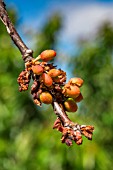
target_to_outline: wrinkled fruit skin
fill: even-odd
[[[53,81],[52,79],[48,74],[44,73],[41,75],[41,80],[44,84],[45,86],[50,87],[52,85]]]
[[[63,91],[64,95],[74,98],[78,97],[80,95],[80,91],[79,87],[70,85],[71,86],[66,87],[68,86],[64,86],[64,90]]]
[[[32,65],[32,68],[31,68],[34,74],[39,75],[41,75],[42,74],[44,70],[42,66],[38,65]]]
[[[76,112],[78,108],[76,103],[72,98],[68,98],[64,103],[64,104],[66,111],[71,112]]]
[[[46,62],[52,60],[56,55],[56,51],[52,50],[47,50],[43,51],[40,55],[41,59]]]
[[[42,92],[40,95],[40,101],[45,104],[51,104],[52,102],[52,95],[48,92]]]
[[[70,85],[76,85],[80,87],[82,86],[84,82],[83,79],[75,77],[73,79],[72,77],[69,81]]]

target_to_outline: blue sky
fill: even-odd
[[[66,55],[67,55],[71,52],[72,53],[76,50],[75,45],[79,37],[90,37],[95,34],[100,24],[106,20],[111,20],[109,21],[113,22],[113,0],[4,0],[6,4],[8,7],[13,6],[15,7],[22,22],[28,29],[40,30],[40,28],[47,19],[47,17],[51,15],[54,11],[59,11],[62,15],[64,19],[63,26],[64,24],[64,26],[59,37],[59,44],[58,49],[59,53]]]
[[[19,17],[26,27],[27,27],[39,30],[41,25],[46,21],[47,17],[57,10],[61,12],[64,18],[64,30],[63,28],[62,33],[60,36],[60,42],[64,42],[64,46],[67,46],[71,48],[77,39],[81,36],[88,36],[94,33],[97,29],[101,22],[106,21],[104,20],[108,19],[113,22],[112,20],[113,16],[113,0],[4,0],[8,7],[10,6],[14,6],[17,10]],[[70,43],[69,44],[68,46],[66,42]]]

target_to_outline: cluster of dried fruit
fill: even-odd
[[[87,138],[91,140],[92,139],[92,135],[94,128],[93,126],[79,125],[76,123],[71,122],[66,113],[66,111],[69,112],[76,112],[78,107],[77,106],[77,102],[80,102],[83,98],[82,94],[81,93],[80,88],[83,84],[83,80],[80,78],[71,78],[66,84],[66,72],[60,69],[58,69],[52,64],[51,64],[47,62],[51,60],[56,56],[56,52],[53,50],[44,50],[38,57],[27,62],[25,65],[26,66],[25,70],[21,72],[18,78],[19,87],[19,91],[24,91],[28,89],[29,83],[32,76],[33,82],[33,83],[31,87],[31,92],[35,105],[36,103],[39,107],[43,103],[48,104],[52,104],[57,116],[58,117],[55,122],[53,128],[55,128],[59,131],[62,132],[62,137],[61,139],[62,143],[66,143],[68,146],[72,145],[72,140],[74,140],[78,145],[82,143],[82,134],[86,136]]]
[[[94,127],[89,125],[88,126],[84,125],[80,125],[77,123],[72,122],[68,117],[66,113],[66,111],[71,112],[75,112],[77,109],[77,105],[76,103],[81,101],[83,98],[79,88],[83,85],[83,80],[79,78],[72,78],[67,84],[66,81],[66,74],[63,70],[55,68],[57,67],[52,64],[47,63],[51,60],[56,56],[56,52],[53,50],[46,50],[41,53],[35,60],[33,57],[33,51],[26,46],[18,34],[12,23],[9,18],[3,1],[0,1],[0,18],[3,23],[6,27],[8,33],[12,39],[13,41],[20,51],[22,55],[22,57],[25,63],[25,70],[21,72],[18,78],[19,88],[19,92],[24,91],[28,89],[30,81],[32,77],[33,83],[31,87],[31,93],[33,97],[34,103],[36,103],[39,107],[43,103],[48,104],[52,104],[54,111],[55,115],[56,113],[57,118],[54,124],[53,128],[56,129],[62,133],[61,141],[69,146],[73,145],[72,144],[72,141],[77,142],[75,143],[79,145],[82,144],[82,134],[90,140],[92,139],[92,135],[93,133]]]
[[[76,112],[77,108],[77,106],[76,102],[80,102],[83,98],[83,97],[80,91],[80,87],[82,86],[83,82],[84,81],[80,78],[71,78],[67,84],[66,81],[66,74],[63,70],[55,68],[57,67],[52,64],[46,63],[55,57],[56,56],[56,52],[53,50],[44,50],[35,60],[34,58],[31,62],[27,62],[26,65],[26,69],[20,73],[19,78],[18,76],[19,89],[20,91],[27,90],[31,77],[31,75],[34,81],[31,87],[31,93],[33,97],[34,103],[40,106],[42,102],[43,103],[48,104],[52,104],[53,101],[57,101],[58,103],[62,103],[66,111],[71,112]],[[39,60],[41,59],[42,61]]]

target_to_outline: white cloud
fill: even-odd
[[[90,36],[96,31],[99,25],[103,22],[107,20],[111,20],[109,21],[113,22],[113,4],[109,5],[101,4],[88,4],[86,5],[77,6],[73,5],[68,7],[67,6],[63,6],[61,10],[65,18],[64,25],[64,29],[62,32],[62,38],[65,39],[73,40],[79,37],[80,36],[86,36],[84,35]]]
[[[113,3],[96,3],[92,2],[86,3],[82,3],[74,1],[66,1],[66,3],[62,1],[63,2],[55,1],[51,1],[48,8],[48,6],[45,7],[44,13],[42,12],[41,11],[40,16],[38,12],[37,11],[37,15],[31,15],[31,18],[28,18],[25,23],[26,24],[28,25],[28,29],[33,28],[35,29],[33,30],[40,30],[43,25],[46,21],[49,16],[51,16],[54,11],[59,11],[64,17],[64,26],[59,37],[60,42],[59,49],[60,47],[60,46],[68,51],[72,51],[73,48],[75,51],[75,43],[74,43],[78,38],[83,36],[90,37],[96,32],[99,25],[103,22],[107,20],[111,20],[109,21],[113,22]],[[32,24],[30,23],[29,25],[29,21],[31,22],[32,20]],[[37,16],[37,20],[36,18]]]
[[[111,20],[109,21],[113,22],[113,3],[90,3],[79,3],[75,1],[70,1],[66,3],[62,1],[62,3],[58,1],[52,1],[49,5],[49,9],[47,6],[45,9],[44,13],[37,14],[37,19],[31,16],[32,25],[29,24],[29,20],[26,20],[26,25],[28,22],[29,27],[36,29],[38,27],[39,30],[40,28],[40,27],[46,20],[54,11],[58,11],[63,14],[64,18],[64,25],[61,37],[62,39],[64,36],[64,40],[66,38],[72,40],[79,37],[79,36],[90,35],[95,32],[98,27],[102,22],[106,20]]]

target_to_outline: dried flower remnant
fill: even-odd
[[[93,126],[80,125],[77,123],[72,122],[68,117],[67,113],[70,112],[76,112],[78,108],[77,103],[78,102],[80,102],[83,98],[80,89],[83,84],[83,80],[81,78],[77,78],[75,77],[70,79],[68,83],[66,83],[66,72],[60,69],[57,69],[53,64],[47,63],[56,56],[56,52],[53,50],[46,50],[40,54],[37,58],[33,59],[30,61],[26,62],[25,66],[26,66],[25,70],[20,73],[18,80],[19,86],[19,90],[22,91],[27,89],[30,81],[31,76],[33,80],[33,83],[31,87],[31,93],[35,104],[39,106],[43,103],[48,104],[52,104],[54,111],[57,116],[57,118],[54,124],[53,129],[56,129],[62,133],[61,142],[67,144],[65,145],[71,146],[73,140],[78,145],[82,144],[82,135],[86,136],[91,141],[94,128]]]
[[[19,91],[23,91],[28,90],[28,88],[31,76],[29,71],[25,70],[23,70],[20,74],[17,80],[19,84]]]

